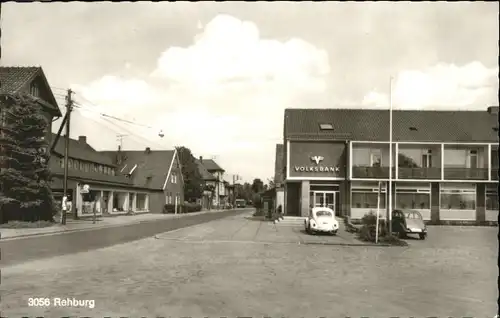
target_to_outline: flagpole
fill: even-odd
[[[391,75],[390,80],[390,91],[389,120],[389,154],[390,152],[389,159],[389,184],[388,189],[389,193],[388,195],[389,201],[388,205],[389,211],[389,235],[393,234],[392,233],[392,183],[393,173],[392,175],[393,167],[393,153],[392,149],[393,149],[392,145],[393,139],[393,78]]]

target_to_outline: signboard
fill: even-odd
[[[89,193],[90,189],[89,185],[87,184],[86,184],[82,186],[80,190],[80,193],[85,194]]]
[[[289,151],[290,155],[289,177],[303,177],[342,178],[345,176],[346,156],[348,150],[344,142],[323,142],[306,141],[302,142],[291,142]]]

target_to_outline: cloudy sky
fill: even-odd
[[[123,139],[124,148],[139,149],[149,146],[153,149],[164,149],[179,145],[190,147],[196,156],[214,157],[229,174],[241,174],[246,181],[258,176],[265,180],[273,175],[275,144],[282,141],[283,110],[287,108],[388,107],[389,77],[395,76],[393,98],[394,108],[419,109],[486,109],[487,105],[498,104],[498,4],[485,2],[439,3],[265,3],[178,3],[74,3],[27,4],[5,3],[2,7],[2,65],[41,65],[62,107],[64,90],[70,87],[76,92],[75,99],[85,110],[76,110],[72,118],[72,137],[87,135],[90,143],[99,149],[117,149],[116,134],[128,134]],[[100,116],[99,112],[135,122],[143,126],[129,124]],[[158,137],[160,129],[165,137]]]

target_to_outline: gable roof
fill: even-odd
[[[207,170],[205,166],[203,165],[199,159],[195,159],[195,163],[197,164],[198,170],[202,179],[205,181],[215,181],[217,180],[215,176]],[[203,161],[205,161],[204,159]]]
[[[36,98],[45,106],[55,112],[57,116],[62,116],[56,100],[54,96],[43,71],[41,67],[27,67],[13,66],[15,67],[0,66],[0,77],[1,79],[0,94],[12,94],[19,93],[22,88],[29,82],[36,78],[39,75],[46,86],[49,93],[49,101],[44,101],[40,98]]]
[[[213,159],[199,159],[200,163],[204,166],[206,170],[211,171],[220,171],[224,172],[225,170],[220,167]]]
[[[486,111],[436,111],[414,110],[393,110],[393,140],[402,141],[445,142],[498,142],[498,132],[493,129],[498,126],[498,114],[491,114]],[[377,109],[286,109],[284,117],[284,130],[286,139],[326,139],[372,141],[389,141],[389,111]],[[321,131],[319,123],[331,123],[334,129]]]
[[[127,175],[135,167],[130,178],[135,186],[158,190],[162,189],[169,172],[172,163],[175,158],[175,150],[151,150],[147,153],[145,150],[135,151],[122,151],[120,153],[123,159],[117,170],[121,175]],[[110,158],[116,158],[118,151],[101,151]]]
[[[88,144],[84,142],[70,138],[69,141],[69,158],[77,159],[94,163],[110,166],[115,166],[113,160],[108,156],[101,153],[97,151]],[[64,156],[65,144],[65,136],[60,136],[59,140],[55,146],[54,151],[58,156]],[[54,141],[57,134],[52,133],[52,141]]]
[[[275,168],[274,183],[277,184],[282,184],[284,180],[284,145],[282,144],[278,144],[276,145],[275,164]]]

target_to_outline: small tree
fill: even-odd
[[[47,121],[43,114],[41,106],[32,97],[20,95],[9,95],[6,100],[4,112],[4,122],[0,139],[0,143],[2,147],[1,157],[2,167],[0,174],[0,206],[3,224],[11,220],[27,221],[31,222],[40,220],[47,221],[52,221],[56,210],[55,202],[50,187],[50,181],[51,175],[48,166],[49,146],[45,138],[45,132],[48,125]]]
[[[185,147],[180,147],[177,149],[180,163],[181,163],[182,173],[184,180],[184,197],[186,201],[193,202],[202,197],[202,187],[203,181],[199,171],[198,166],[194,158],[190,149]]]

